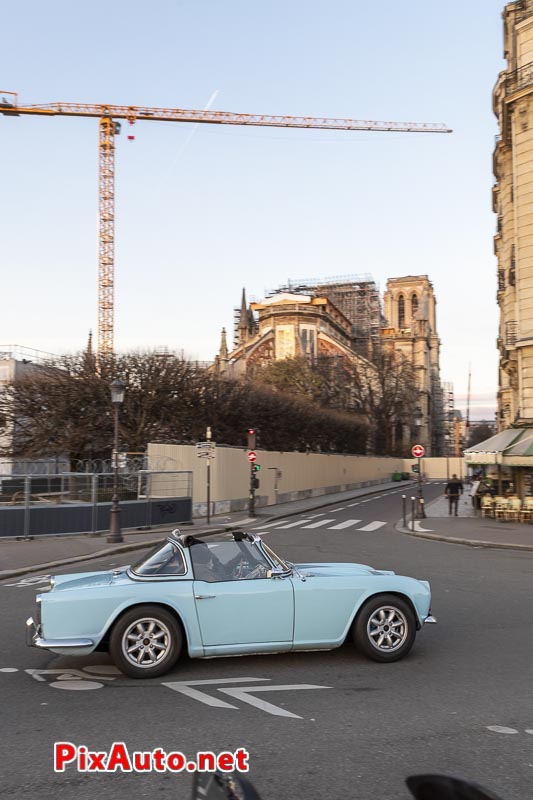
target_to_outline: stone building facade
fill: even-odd
[[[494,240],[494,250],[498,262],[497,281],[497,300],[500,312],[499,334],[497,342],[499,351],[498,410],[498,431],[513,425],[533,425],[533,0],[519,0],[505,6],[503,13],[504,27],[504,55],[508,66],[500,73],[493,92],[493,109],[498,121],[499,130],[493,155],[493,168],[495,179],[492,191],[493,210],[497,215],[497,228]]]
[[[347,368],[354,367],[368,376],[377,376],[377,365],[360,353],[360,342],[366,338],[369,342],[374,340],[375,315],[362,315],[370,330],[367,338],[356,321],[343,313],[327,294],[327,285],[323,284],[324,294],[282,291],[248,307],[244,291],[237,320],[235,346],[229,351],[226,333],[223,329],[219,352],[215,360],[215,372],[237,379],[257,367],[275,360],[305,356],[313,359],[318,356],[330,356],[340,360]],[[436,302],[432,285],[427,275],[389,279],[384,297],[384,317],[379,317],[382,327],[378,328],[379,347],[389,347],[406,357],[414,365],[417,384],[417,404],[404,415],[403,433],[397,433],[406,449],[416,442],[424,445],[428,455],[442,455],[444,451],[443,422],[444,416],[443,397],[439,374],[439,358],[440,344],[436,328]],[[371,377],[374,392],[379,381]],[[358,283],[353,291],[361,291]]]
[[[384,314],[389,327],[382,329],[382,341],[392,342],[395,350],[403,354],[414,366],[416,375],[418,394],[418,407],[414,410],[418,436],[421,444],[428,448],[433,455],[442,455],[444,451],[445,414],[443,402],[443,392],[440,377],[440,341],[437,333],[436,314],[436,300],[433,287],[427,275],[389,278],[384,296]]]

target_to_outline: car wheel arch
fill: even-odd
[[[421,629],[421,625],[419,619],[416,609],[410,597],[407,595],[399,591],[385,591],[381,590],[368,595],[361,604],[352,616],[346,634],[346,639],[350,636],[351,632],[364,608],[369,602],[380,596],[394,596],[406,603],[412,612],[415,620],[417,631]]]
[[[175,607],[166,603],[158,602],[148,602],[144,601],[133,603],[121,609],[109,624],[103,637],[102,642],[109,644],[109,639],[114,628],[125,614],[137,608],[148,605],[161,608],[172,614],[179,626],[188,650],[189,650],[189,638],[187,629],[180,614]]]

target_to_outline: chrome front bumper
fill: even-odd
[[[436,618],[431,614],[427,616],[424,621],[424,624],[436,624],[437,622]]]
[[[33,618],[31,617],[26,620],[26,645],[36,647],[42,649],[56,649],[71,648],[94,647],[94,641],[90,639],[43,639],[41,635],[41,625],[34,622]]]

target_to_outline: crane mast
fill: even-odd
[[[98,215],[98,334],[97,351],[99,356],[110,356],[114,350],[114,219],[115,197],[115,136],[118,131],[114,119],[126,119],[131,125],[137,121],[162,121],[270,127],[383,132],[438,133],[452,133],[444,123],[391,122],[357,120],[344,118],[327,118],[299,116],[264,115],[206,110],[191,110],[175,108],[72,103],[62,102],[19,106],[17,93],[0,91],[0,113],[10,117],[23,115],[93,117],[99,119],[99,192]]]

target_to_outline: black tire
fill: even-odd
[[[158,606],[152,605],[143,605],[126,612],[114,625],[110,639],[110,653],[116,666],[125,674],[134,678],[152,678],[161,676],[170,670],[176,662],[182,649],[183,637],[179,624],[172,613]]]
[[[397,596],[383,594],[371,598],[360,610],[354,622],[352,629],[352,636],[357,649],[374,661],[383,662],[397,661],[407,655],[414,643],[416,635],[416,621],[412,610],[408,603]]]

